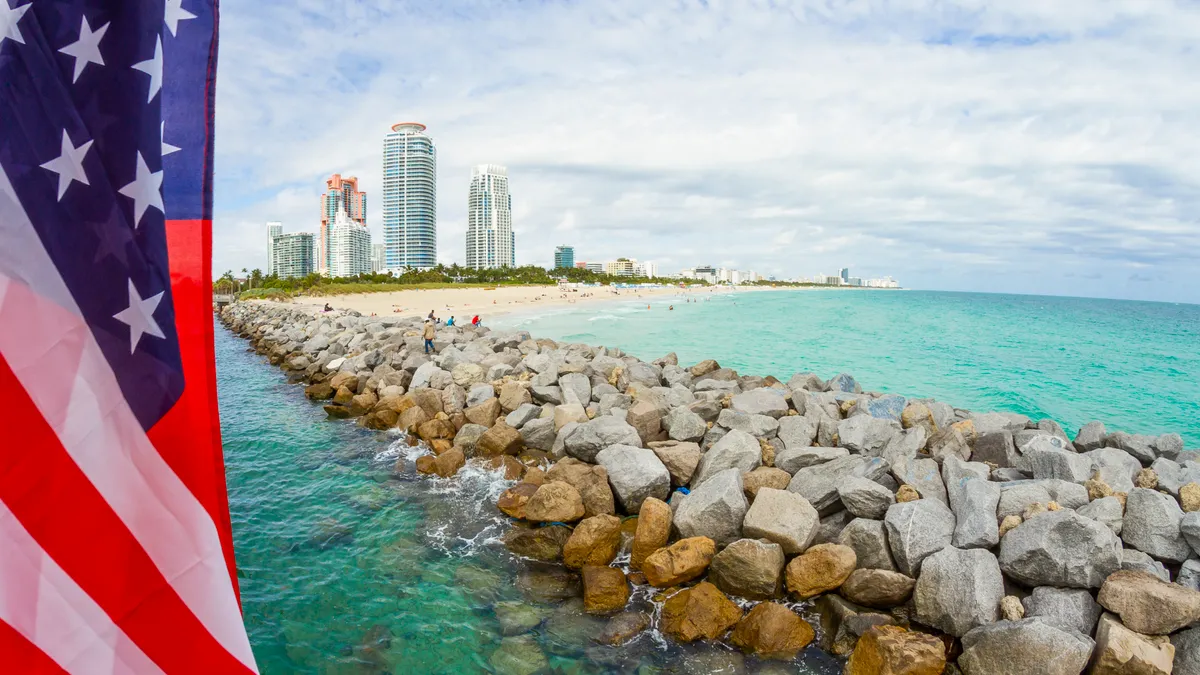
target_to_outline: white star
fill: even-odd
[[[180,150],[180,148],[166,143],[165,140],[165,121],[160,124],[160,139],[162,150],[162,156],[164,157]]]
[[[135,229],[139,225],[143,215],[150,206],[157,208],[160,212],[164,212],[161,191],[162,179],[162,170],[151,173],[139,150],[137,157],[136,177],[134,181],[120,189],[120,193],[134,200],[134,223]]]
[[[74,147],[65,129],[62,136],[61,152],[60,156],[41,165],[41,167],[58,174],[58,200],[60,201],[73,180],[86,185],[90,184],[82,165],[83,160],[92,143],[91,139],[78,147]]]
[[[194,19],[195,15],[182,8],[182,0],[166,0],[165,9],[165,22],[172,36],[176,36],[177,32],[178,23],[183,20]]]
[[[129,307],[114,315],[114,318],[129,326],[130,330],[131,354],[135,352],[142,336],[148,334],[160,338],[165,337],[153,315],[163,295],[163,291],[146,299],[141,298],[131,278],[128,285],[129,295]]]
[[[149,92],[147,102],[152,101],[156,94],[160,91],[162,82],[162,42],[160,36],[157,41],[155,53],[152,59],[135,64],[133,68],[143,72],[150,76],[150,81]]]
[[[63,47],[59,51],[70,56],[74,57],[74,74],[72,82],[76,82],[88,63],[94,63],[98,65],[105,65],[99,49],[99,42],[103,37],[109,25],[106,23],[94,32],[91,29],[85,15],[82,20],[79,38],[76,42]]]
[[[27,4],[16,8],[9,8],[7,0],[0,1],[0,45],[2,45],[5,39],[11,39],[18,43],[24,44],[24,40],[19,28],[18,23],[31,5]]]

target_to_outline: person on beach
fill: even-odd
[[[448,320],[445,325],[448,327],[454,326],[455,320],[453,314]]]
[[[431,321],[435,318],[434,314],[434,310],[431,310],[428,315],[427,319]]]
[[[472,326],[479,326],[481,322],[479,316],[475,315],[472,320],[471,322]]]
[[[425,322],[423,333],[425,354],[429,354],[434,349],[433,340],[435,336],[435,328],[433,322],[428,319]]]
[[[323,311],[327,312],[332,311],[332,307],[329,303],[325,303]]]

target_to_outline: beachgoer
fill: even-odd
[[[446,323],[446,327],[454,326],[455,321],[454,316],[451,316],[447,322]]]
[[[423,332],[425,354],[428,354],[434,350],[433,338],[435,337],[435,328],[433,322],[428,319],[425,322]]]
[[[324,306],[324,310],[323,311],[327,312],[332,311],[332,308],[330,304],[326,303]]]
[[[427,318],[432,321],[434,318],[434,310],[431,310]]]
[[[673,305],[670,305],[669,307],[669,311],[673,310]]]
[[[477,314],[476,316],[474,316],[471,322],[472,326],[479,326],[481,322],[480,318]]]

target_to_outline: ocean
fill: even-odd
[[[261,672],[321,674],[518,672],[505,665],[545,658],[547,667],[558,673],[709,673],[740,664],[746,673],[838,673],[841,666],[811,646],[785,670],[716,647],[673,645],[651,631],[620,649],[591,643],[605,623],[580,613],[577,602],[559,603],[555,596],[572,594],[557,568],[514,560],[496,540],[506,524],[493,502],[509,483],[491,473],[469,468],[450,480],[416,478],[411,461],[418,453],[398,438],[362,430],[350,422],[326,422],[324,411],[237,338],[218,325],[216,345],[219,392],[233,528],[245,619]],[[1136,433],[1180,432],[1189,448],[1200,447],[1200,306],[1038,297],[908,292],[800,291],[690,295],[644,302],[633,297],[587,308],[567,307],[553,314],[498,317],[493,326],[526,328],[538,337],[616,346],[647,359],[675,351],[683,364],[711,357],[742,372],[786,378],[798,371],[854,374],[866,389],[932,397],[976,411],[1006,410],[1055,419],[1072,430],[1091,418]],[[541,624],[525,637],[504,636],[517,617]],[[653,610],[644,588],[633,599],[633,607]],[[397,459],[406,459],[403,472],[393,471]]]

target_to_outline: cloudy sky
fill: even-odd
[[[551,264],[554,244],[574,244],[577,260],[650,259],[667,271],[707,263],[789,277],[849,269],[858,277],[893,276],[911,288],[1056,294],[1200,302],[1200,3],[1165,0],[826,0],[705,2],[701,0],[511,1],[489,0],[227,0],[222,7],[217,123],[215,270],[265,267],[265,221],[282,219],[286,231],[316,231],[323,179],[333,172],[358,176],[368,195],[371,229],[380,235],[382,136],[398,120],[426,123],[438,149],[439,259],[463,263],[469,167],[486,162],[509,167],[519,263]]]

